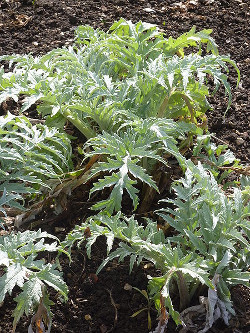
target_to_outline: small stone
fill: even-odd
[[[148,263],[144,265],[143,268],[145,269],[149,269],[154,267],[155,266],[151,263]]]
[[[91,315],[88,314],[87,313],[84,317],[86,321],[88,321],[92,320],[92,319]]]
[[[154,13],[156,11],[154,9],[150,8],[144,8],[143,10],[146,12],[150,13]]]
[[[124,290],[131,291],[132,290],[132,286],[130,284],[126,283],[124,286]]]
[[[35,46],[38,46],[38,42],[34,41],[36,42],[33,42],[34,47]]]
[[[248,132],[244,132],[241,134],[243,139],[246,140],[247,139],[249,135],[248,136]]]
[[[65,230],[65,228],[63,227],[55,227],[55,231],[56,233],[60,232],[64,232]]]
[[[239,138],[236,139],[236,143],[239,147],[240,146],[243,144],[244,144],[245,140],[244,142],[244,139],[243,139],[239,137]]]

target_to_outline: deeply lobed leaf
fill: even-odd
[[[39,230],[37,231],[29,231],[14,233],[0,237],[0,266],[3,267],[4,273],[0,278],[0,302],[3,301],[7,293],[11,294],[15,286],[19,286],[22,290],[16,298],[17,305],[14,311],[14,319],[13,326],[15,330],[17,324],[23,314],[30,315],[38,306],[42,298],[46,298],[46,285],[50,286],[60,293],[66,301],[68,291],[67,286],[63,280],[56,264],[47,264],[42,260],[36,260],[37,254],[45,251],[50,252],[54,252],[59,250],[57,237]],[[47,237],[56,240],[54,243],[50,244],[44,241]]]
[[[6,117],[0,117],[0,151],[1,157],[0,166],[1,170],[0,177],[0,190],[5,194],[1,200],[0,205],[6,205],[12,207],[23,208],[17,200],[23,200],[25,195],[36,194],[41,193],[42,188],[48,188],[47,182],[51,179],[57,179],[59,182],[64,176],[64,174],[71,170],[72,166],[71,156],[72,150],[69,137],[64,133],[59,132],[56,128],[49,128],[46,126],[32,126],[28,119],[23,116],[17,117],[9,113]]]

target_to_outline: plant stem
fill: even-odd
[[[186,282],[182,272],[181,271],[177,271],[176,273],[178,278],[177,281],[179,291],[180,301],[180,311],[181,311],[187,308],[189,304],[190,300],[189,294]]]
[[[167,105],[172,94],[174,93],[175,89],[176,88],[172,88],[169,93],[169,94],[166,95],[161,105],[160,106],[157,116],[159,117],[157,118],[162,118],[164,116],[167,106]]]
[[[189,98],[184,94],[180,94],[180,96],[185,102],[189,110],[191,118],[191,122],[194,123],[195,123],[194,118],[194,114],[193,107],[191,103]]]
[[[170,96],[166,95],[161,105],[160,106],[158,114],[158,118],[162,118],[164,115],[169,99],[169,97]]]
[[[96,132],[83,122],[74,112],[67,109],[63,109],[62,112],[63,116],[73,124],[86,138],[87,140],[91,138],[96,136]]]

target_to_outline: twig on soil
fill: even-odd
[[[80,251],[78,252],[82,254],[84,259],[83,260],[83,267],[81,272],[77,280],[77,282],[80,280],[83,275],[84,271],[85,271],[86,263],[86,256],[82,253]]]
[[[105,289],[109,294],[111,302],[111,303],[113,306],[115,310],[115,316],[114,321],[113,328],[111,328],[111,329],[107,331],[107,333],[112,332],[115,327],[116,327],[118,319],[118,314],[117,307],[113,298],[112,295],[111,291],[109,289],[105,288]]]
[[[210,136],[219,142],[223,143],[223,144],[228,146],[230,149],[234,151],[236,149],[228,143],[223,140],[219,138],[214,135],[212,135]]]
[[[227,166],[217,166],[218,170],[223,171],[231,170],[237,174],[239,175],[243,175],[250,176],[250,166],[241,167]],[[209,159],[201,158],[196,159],[202,162],[202,163],[206,163],[212,166],[216,166],[216,164],[215,163],[208,160]]]

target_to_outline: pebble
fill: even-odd
[[[124,290],[131,291],[133,287],[129,284],[127,283],[125,283],[124,288]]]
[[[243,144],[244,144],[245,140],[244,142],[244,139],[243,139],[239,137],[239,138],[236,139],[236,144],[239,146]]]
[[[65,228],[63,227],[55,227],[55,231],[56,233],[60,232],[64,232],[65,230]]]
[[[92,319],[91,315],[90,314],[86,314],[84,317],[86,321],[91,321]]]
[[[248,139],[248,132],[244,132],[241,134],[243,139],[245,140]]]
[[[144,8],[143,10],[146,12],[151,13],[155,12],[155,10],[151,8]]]
[[[196,0],[190,0],[189,3],[189,4],[194,6],[198,5],[198,1]]]

